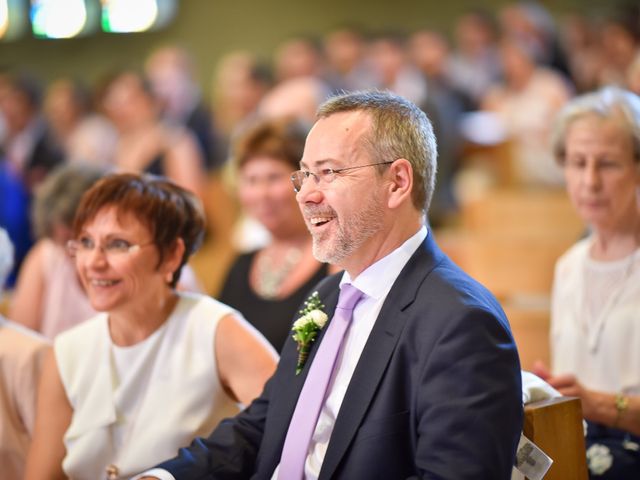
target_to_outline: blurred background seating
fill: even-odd
[[[95,34],[59,41],[23,37],[0,43],[0,223],[12,236],[20,262],[34,241],[29,214],[33,190],[57,163],[99,163],[122,170],[161,172],[199,194],[207,215],[207,232],[203,246],[189,262],[204,292],[217,297],[233,260],[239,255],[268,241],[263,230],[235,228],[242,216],[237,199],[237,173],[228,165],[229,147],[239,130],[262,116],[294,115],[311,121],[315,107],[329,94],[343,89],[388,88],[416,100],[433,121],[439,144],[438,182],[428,221],[447,253],[498,296],[509,316],[526,367],[537,354],[546,361],[549,299],[554,260],[587,231],[571,208],[563,190],[561,173],[551,161],[550,136],[553,116],[571,96],[614,82],[640,93],[640,15],[637,1],[564,0],[544,5],[538,2],[487,2],[481,9],[466,2],[450,2],[437,6],[412,0],[370,3],[368,9],[342,4],[304,5],[288,0],[267,3],[248,5],[177,1],[176,17],[159,30],[142,34]],[[45,138],[51,155],[34,169],[27,159],[38,138]]]

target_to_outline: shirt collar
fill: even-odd
[[[353,281],[346,270],[340,282],[340,286],[345,283],[350,283],[363,292],[366,296],[377,300],[385,296],[391,288],[396,279],[410,258],[427,236],[428,232],[427,228],[423,225],[415,234],[408,239],[399,247],[384,257],[368,267]]]

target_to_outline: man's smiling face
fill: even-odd
[[[297,198],[308,228],[312,234],[314,254],[318,260],[346,268],[360,257],[369,257],[368,252],[379,244],[376,235],[381,231],[385,211],[383,196],[379,194],[382,181],[374,167],[342,171],[330,184],[320,179],[317,183],[312,175],[302,186]],[[368,114],[356,111],[338,113],[319,119],[308,136],[301,165],[302,169],[317,173],[328,168],[337,169],[375,163],[365,145],[365,139],[371,128],[371,120]]]

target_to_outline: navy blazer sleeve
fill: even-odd
[[[268,382],[262,396],[257,399],[246,409],[234,417],[223,420],[208,438],[196,438],[189,447],[180,449],[176,457],[157,466],[167,470],[178,480],[190,480],[210,478],[241,479],[249,479],[255,471],[255,465],[259,447],[261,442],[268,404],[266,392],[271,388]]]
[[[467,311],[459,313],[457,318],[450,318],[448,325],[436,341],[420,372],[419,388],[416,397],[416,467],[421,478],[438,479],[509,479],[513,465],[515,449],[521,428],[521,388],[517,354],[508,330],[494,313],[481,308],[471,308]]]

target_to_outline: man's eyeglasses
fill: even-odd
[[[92,239],[88,237],[81,237],[80,239],[74,240],[69,240],[66,245],[67,250],[71,257],[75,258],[85,256],[97,248],[106,256],[110,259],[117,259],[122,258],[146,246],[153,244],[155,242],[149,242],[142,244],[133,244],[123,239],[112,239],[101,245],[99,245]]]
[[[337,169],[328,168],[320,170],[319,172],[315,173],[308,170],[297,170],[291,174],[291,181],[296,193],[300,191],[306,179],[313,177],[317,185],[319,182],[330,183],[334,181],[337,176],[347,171],[366,167],[391,164],[394,161],[388,161],[356,166]]]

